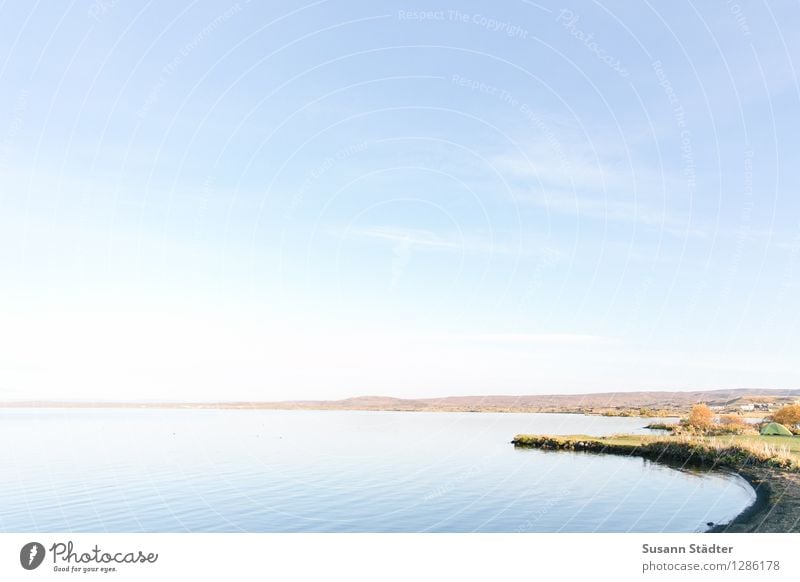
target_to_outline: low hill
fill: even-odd
[[[649,391],[592,393],[584,394],[452,396],[436,398],[406,399],[383,396],[361,396],[338,400],[302,400],[275,402],[253,401],[187,402],[116,402],[36,401],[0,403],[0,407],[27,408],[184,408],[328,410],[422,411],[529,412],[568,412],[605,414],[638,413],[644,408],[650,411],[680,413],[688,410],[693,404],[704,403],[719,409],[736,409],[751,404],[766,404],[773,407],[800,400],[800,389],[752,389],[745,388],[705,391]]]
[[[274,403],[276,407],[285,408],[387,410],[423,410],[440,411],[444,410],[513,411],[580,411],[612,409],[687,409],[696,403],[705,403],[711,406],[728,407],[752,403],[763,403],[782,404],[800,399],[800,390],[740,389],[680,392],[663,391],[612,392],[583,394],[454,396],[420,399],[402,399],[378,396],[366,396],[330,401],[294,401]]]

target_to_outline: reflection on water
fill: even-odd
[[[0,530],[8,532],[54,531],[164,532],[239,531],[268,532],[309,531],[590,532],[701,531],[707,522],[726,522],[754,500],[752,489],[737,476],[679,471],[634,458],[514,449],[508,442],[515,433],[586,434],[647,433],[643,426],[656,419],[616,418],[562,414],[422,413],[299,411],[137,410],[8,410],[0,412],[0,471]]]

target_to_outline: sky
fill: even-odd
[[[166,2],[114,0],[50,3],[9,0],[0,4],[0,392],[0,400],[265,400],[337,398],[366,394],[418,397],[470,394],[527,394],[800,386],[800,82],[800,5],[761,1],[669,2],[390,2],[374,1]]]

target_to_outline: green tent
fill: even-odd
[[[778,436],[793,436],[791,432],[788,428],[781,424],[775,422],[771,422],[765,426],[761,430],[761,435]]]

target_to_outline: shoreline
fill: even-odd
[[[741,533],[753,531],[755,527],[765,519],[769,511],[773,494],[767,481],[753,473],[746,471],[742,471],[733,473],[744,479],[751,487],[755,493],[756,497],[754,501],[728,522],[723,524],[715,524],[703,533]]]
[[[628,438],[630,443],[608,442],[609,437],[592,437],[576,436],[554,437],[542,435],[518,435],[511,441],[515,447],[538,449],[548,451],[565,451],[640,457],[666,466],[686,468],[691,466],[740,476],[751,486],[757,498],[731,520],[723,524],[713,524],[703,533],[800,533],[800,474],[795,470],[771,465],[772,459],[762,460],[748,457],[741,465],[732,458],[724,456],[715,457],[710,447],[704,450],[701,443],[677,443],[664,439],[647,442],[635,435],[617,436],[617,441]]]
[[[800,475],[762,467],[753,467],[738,472],[756,492],[756,501],[726,524],[717,524],[710,528],[706,533],[800,533]]]

